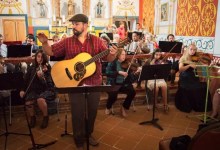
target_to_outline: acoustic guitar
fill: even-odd
[[[78,86],[81,81],[86,78],[92,75],[93,75],[96,70],[96,66],[95,61],[109,54],[109,49],[106,50],[101,52],[93,57],[88,53],[81,53],[76,56],[72,59],[66,60],[61,61],[54,64],[51,71],[52,78],[56,87],[59,88],[70,87],[74,87]],[[126,39],[122,41],[116,46],[118,46],[128,41]]]

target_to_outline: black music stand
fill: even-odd
[[[66,135],[74,135],[72,133],[68,133],[67,128],[67,119],[68,121],[67,117],[68,119],[67,110],[65,110],[65,124],[64,133],[61,134],[61,138],[62,137]],[[67,100],[65,95],[64,93],[65,100],[64,100],[67,104]]]
[[[156,101],[155,97],[156,93],[155,94],[156,88],[156,79],[165,79],[165,80],[167,79],[170,72],[171,66],[171,64],[162,64],[158,65],[149,65],[143,66],[141,75],[140,80],[149,80],[154,79],[154,98],[153,107],[152,120],[148,121],[146,121],[139,123],[140,125],[151,124],[160,129],[161,130],[163,130],[163,128],[156,122],[160,119],[156,118],[155,117],[155,104],[156,106],[155,101]]]
[[[159,41],[159,47],[162,51],[162,52],[177,53],[181,53],[182,47],[183,42],[182,44],[182,42],[178,42],[174,41],[175,42],[165,41]]]
[[[29,45],[9,45],[8,48],[7,53],[7,57],[24,57],[31,56],[31,47],[33,46]]]
[[[24,105],[24,109],[25,117],[27,122],[29,133],[21,133],[9,132],[8,130],[6,116],[5,112],[4,103],[2,106],[3,116],[5,127],[5,131],[4,133],[0,135],[1,136],[5,135],[6,139],[5,140],[5,147],[4,145],[5,150],[6,150],[7,144],[7,138],[10,134],[19,135],[30,136],[32,144],[33,147],[28,149],[33,150],[37,150],[43,148],[44,148],[55,143],[56,141],[57,140],[44,144],[36,144],[34,138],[30,125],[28,118],[28,114],[27,113],[25,103]],[[19,89],[23,86],[24,82],[23,77],[23,73],[21,72],[17,72],[19,73],[11,73],[1,74],[0,77],[0,82],[4,84],[2,84],[0,86],[0,90],[8,90]],[[8,81],[7,85],[6,83],[5,85],[4,83]]]
[[[56,90],[60,93],[62,94],[67,93],[84,93],[85,97],[85,132],[86,134],[85,137],[86,135],[87,150],[89,150],[89,141],[88,120],[88,99],[89,93],[96,92],[105,92],[118,91],[121,86],[112,86],[108,85],[98,86],[89,86],[85,85],[87,86],[70,87],[64,88],[57,88]]]

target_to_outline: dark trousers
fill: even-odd
[[[69,94],[69,98],[71,102],[72,121],[72,124],[74,139],[77,147],[82,147],[85,140],[85,133],[86,135],[85,128],[85,107],[86,109],[85,102],[85,95],[82,93],[76,93],[72,94]],[[94,129],[94,125],[97,113],[97,110],[100,98],[100,92],[93,92],[95,93],[90,93],[89,92],[87,101],[88,107],[88,129],[89,135],[91,135]]]
[[[171,67],[171,71],[174,73],[171,73],[171,83],[174,83],[176,75],[176,74],[179,70],[179,60],[178,60],[174,62],[173,63]]]
[[[110,109],[117,99],[117,97],[118,93],[122,93],[127,94],[127,95],[124,101],[123,106],[125,109],[129,109],[132,101],[134,98],[136,94],[135,89],[134,91],[133,85],[126,85],[128,86],[123,86],[118,90],[120,91],[114,92],[109,92],[108,95],[108,100],[106,105],[107,109]]]

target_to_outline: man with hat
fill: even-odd
[[[73,31],[74,35],[52,45],[49,45],[48,40],[45,34],[41,33],[38,34],[38,40],[42,43],[42,47],[46,54],[57,57],[65,56],[65,59],[70,59],[75,57],[78,53],[85,52],[90,54],[93,56],[107,49],[106,45],[102,41],[100,38],[88,33],[87,28],[88,30],[88,17],[83,14],[75,14],[69,21],[73,22],[72,23]],[[69,93],[69,98],[71,102],[72,120],[72,124],[75,143],[78,149],[82,149],[85,141],[85,131],[84,116],[85,108],[84,104],[85,100],[85,97],[83,93]],[[90,136],[89,139],[89,144],[95,146],[99,144],[91,135],[94,128],[94,124],[97,113],[98,104],[100,99],[100,92],[94,92],[89,94],[88,101],[88,130]],[[96,69],[95,73],[91,76],[83,80],[79,85],[101,85],[102,81],[101,74],[101,60],[95,62],[96,64]],[[116,56],[117,48],[112,46],[108,55],[103,58],[110,62],[114,60]]]

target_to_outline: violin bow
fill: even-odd
[[[134,58],[137,53],[137,49],[139,48],[138,44],[137,47],[136,47],[134,55],[132,57],[131,62],[132,62]],[[126,72],[128,73],[128,72],[130,68],[132,63],[130,63],[128,68]]]
[[[169,54],[170,54],[173,49],[177,46],[177,42],[170,50],[170,51],[166,53],[166,54],[161,61],[165,61],[164,60],[168,55]]]

